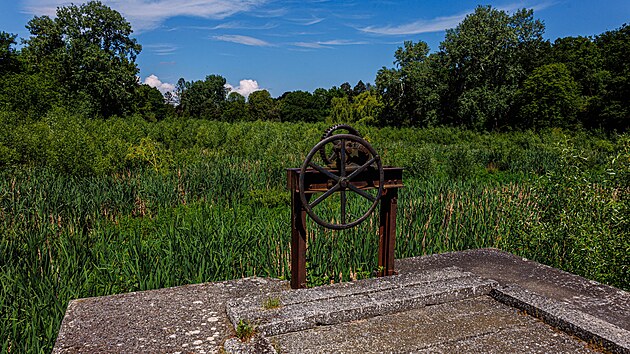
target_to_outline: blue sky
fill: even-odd
[[[284,1],[262,0],[103,0],[105,4],[120,12],[132,23],[135,37],[144,48],[137,60],[142,81],[167,91],[181,76],[188,80],[199,80],[210,74],[223,75],[234,89],[245,94],[257,89],[268,89],[274,97],[286,91],[301,90],[312,91],[318,87],[329,88],[347,81],[353,85],[360,80],[373,83],[377,71],[384,66],[391,67],[395,50],[406,40],[426,41],[433,50],[437,50],[445,29],[454,27],[479,4],[493,6],[510,12],[520,8],[533,8],[535,17],[544,21],[546,28],[546,38],[553,40],[559,37],[583,35],[588,36],[617,28],[630,20],[630,0],[572,1],[568,0],[488,1],[479,3],[470,1],[355,0],[345,1],[320,0]],[[0,0],[0,30],[17,34],[24,39],[29,35],[24,26],[35,15],[53,15],[57,6],[67,5],[71,1],[55,0]]]

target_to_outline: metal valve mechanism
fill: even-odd
[[[319,225],[332,229],[346,229],[357,225],[367,219],[377,206],[383,194],[384,178],[384,171],[380,157],[369,143],[361,137],[357,130],[348,125],[335,125],[325,131],[320,142],[313,147],[307,156],[300,170],[299,185],[299,194],[303,207],[308,215]],[[341,205],[339,223],[325,221],[316,214],[313,209],[335,192],[339,192]],[[310,203],[305,186],[305,177],[307,170],[313,169],[328,177],[331,182],[323,193]],[[345,193],[349,191],[356,193],[372,203],[368,210],[361,216],[354,220],[347,220],[348,216],[347,209],[348,199]],[[360,178],[366,173],[377,174],[378,185],[374,185],[374,179]],[[314,161],[314,159],[318,153],[326,168]],[[377,189],[376,196],[365,191],[370,189]],[[338,130],[344,130],[348,132],[343,134],[332,134]]]

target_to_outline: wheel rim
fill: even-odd
[[[382,163],[380,157],[368,142],[358,136],[351,134],[338,134],[326,138],[319,142],[308,154],[301,168],[299,182],[299,192],[303,207],[309,216],[317,223],[322,226],[332,229],[346,229],[357,225],[366,220],[374,210],[378,204],[383,193],[384,177]],[[309,167],[325,175],[334,181],[334,185],[312,202],[309,203],[306,197],[304,176]],[[313,157],[328,144],[336,141],[340,141],[341,145],[338,170],[338,175],[323,167],[313,162]],[[336,192],[340,193],[341,212],[340,223],[334,223],[328,222],[320,218],[312,209]],[[348,223],[346,217],[347,197],[345,193],[349,191],[356,193],[372,202],[367,212],[357,219]],[[374,164],[377,165],[379,177],[379,184],[376,197],[351,184],[352,180],[358,176]],[[347,141],[353,141],[358,143],[365,147],[370,154],[371,158],[357,168],[350,170],[347,169],[347,154],[345,146]]]

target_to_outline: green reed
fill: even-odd
[[[48,165],[19,166],[0,170],[0,349],[4,352],[50,352],[67,305],[71,299],[250,276],[290,278],[290,210],[285,168],[298,167],[323,130],[321,125],[254,123],[231,124],[191,120],[187,122],[163,122],[127,133],[145,135],[158,145],[144,145],[166,155],[160,168],[134,159],[132,165],[102,174],[77,175]],[[552,131],[545,133],[480,134],[445,128],[420,130],[362,128],[365,135],[382,154],[386,164],[406,166],[405,187],[399,194],[396,254],[398,258],[480,247],[495,247],[626,289],[628,285],[628,227],[630,140],[625,136],[609,139]],[[310,286],[370,277],[377,270],[378,216],[374,215],[354,229],[333,232],[308,221],[307,275]],[[334,198],[318,207],[317,212],[329,219],[338,218],[340,203]],[[360,217],[369,204],[364,198],[350,198],[348,208],[350,216]],[[106,123],[94,122],[91,129],[104,129]],[[139,136],[129,140],[139,145]],[[130,122],[114,121],[119,126]]]

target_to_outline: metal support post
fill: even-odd
[[[379,239],[379,252],[378,263],[380,271],[379,272],[379,276],[386,276],[396,274],[394,267],[395,248],[396,228],[396,222],[397,200],[398,192],[397,188],[392,188],[384,191],[381,201],[380,214]]]

